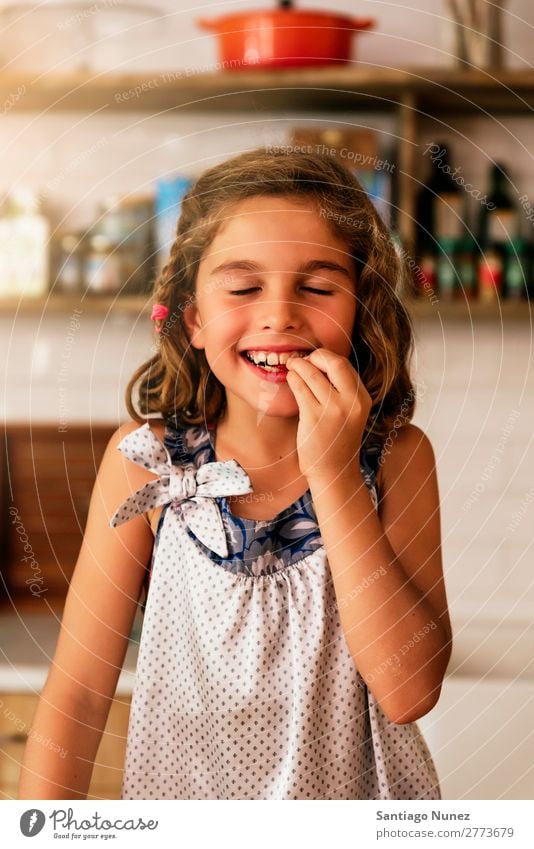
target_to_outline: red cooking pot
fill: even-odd
[[[224,70],[247,70],[251,68],[269,68],[320,65],[350,61],[351,40],[354,33],[368,29],[376,22],[372,19],[355,19],[344,15],[317,11],[298,11],[293,9],[291,0],[281,0],[279,8],[273,11],[264,10],[230,14],[211,20],[202,18],[197,20],[198,25],[217,34],[221,64]]]

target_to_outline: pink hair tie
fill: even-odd
[[[169,313],[169,308],[162,304],[154,304],[151,311],[150,319],[154,321],[164,321],[168,317]],[[161,327],[155,327],[156,332],[161,332]]]

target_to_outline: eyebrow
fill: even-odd
[[[316,259],[307,262],[297,267],[297,272],[301,274],[310,274],[319,270],[328,270],[340,273],[348,279],[352,281],[353,277],[346,267],[333,261],[320,259]],[[209,277],[223,272],[240,271],[248,271],[252,272],[265,271],[266,269],[256,262],[249,260],[237,260],[220,264],[210,272]]]

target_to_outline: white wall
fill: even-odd
[[[439,326],[426,324],[418,327],[417,374],[426,390],[417,408],[416,422],[428,433],[434,444],[440,477],[444,553],[448,568],[449,591],[456,611],[493,619],[514,608],[514,616],[529,621],[534,607],[534,584],[530,558],[525,551],[532,538],[534,501],[517,528],[512,516],[533,483],[534,453],[532,422],[534,418],[534,372],[531,353],[532,333],[528,325],[478,323],[471,326],[450,325],[442,332]]]

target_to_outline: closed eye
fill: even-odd
[[[246,289],[229,291],[231,295],[243,295],[258,290],[258,286]],[[335,294],[331,291],[327,290],[322,290],[316,289],[312,287],[301,287],[315,294],[322,295],[330,295]]]
[[[332,291],[328,290],[322,290],[316,289],[312,287],[302,287],[315,294],[326,295],[330,295],[334,294]]]

